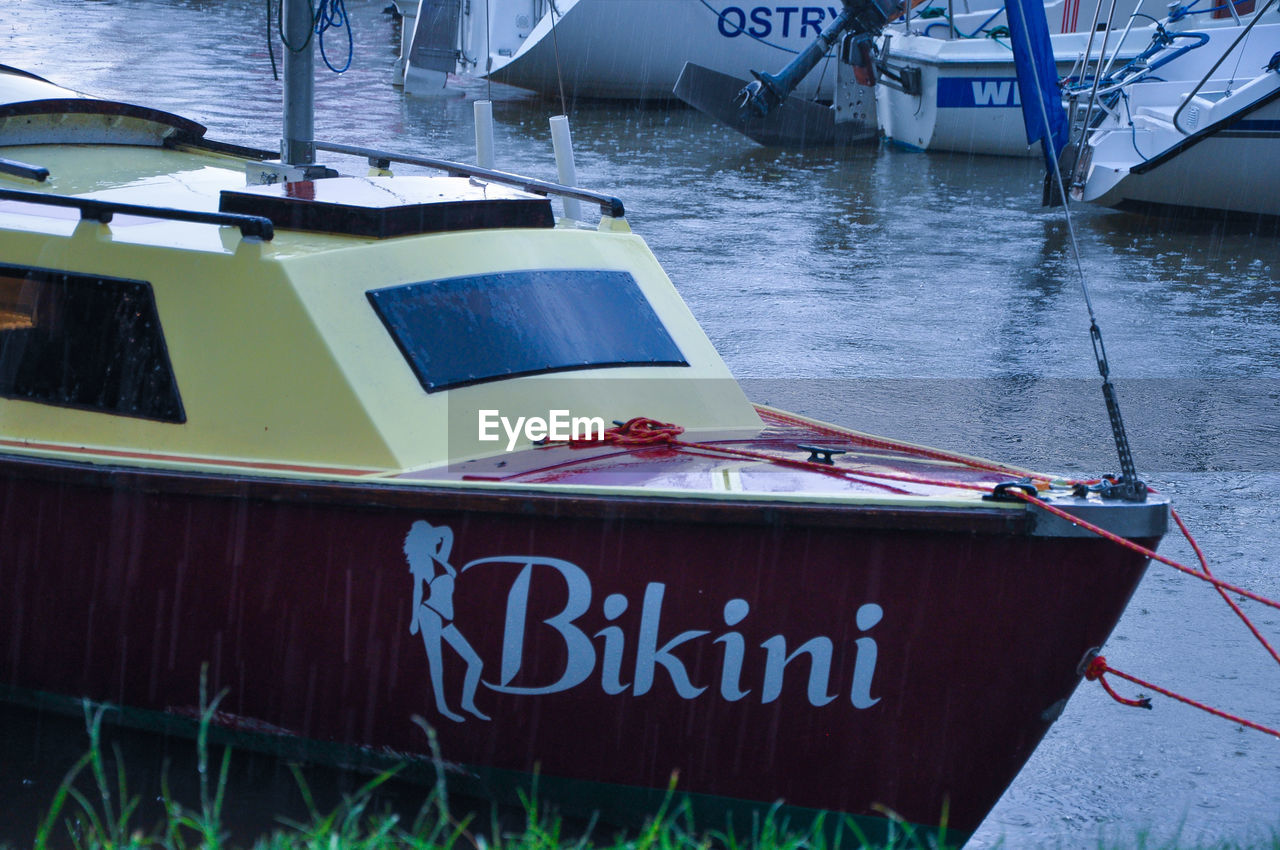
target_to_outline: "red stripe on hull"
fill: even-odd
[[[296,472],[320,475],[367,475],[382,471],[373,468],[335,467],[278,463],[274,462],[140,452],[19,440],[0,439],[0,447],[16,448],[44,452],[57,452],[70,455],[88,455],[96,457],[151,463],[175,463],[233,468],[247,474],[277,472]]]

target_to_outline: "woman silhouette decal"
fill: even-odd
[[[457,571],[448,561],[454,536],[447,526],[435,527],[422,520],[413,523],[405,539],[404,551],[413,580],[414,588],[410,627],[411,634],[421,633],[427,654],[430,676],[438,711],[450,719],[461,722],[466,718],[449,710],[445,697],[443,683],[443,643],[448,643],[467,665],[461,701],[461,709],[483,720],[491,719],[476,708],[474,701],[475,693],[481,678],[483,661],[454,624],[453,595]]]

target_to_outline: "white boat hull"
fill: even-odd
[[[877,90],[877,110],[881,128],[886,138],[906,148],[1010,156],[1040,156],[1039,147],[1027,144],[1012,51],[1007,37],[947,40],[914,35],[892,35],[888,56],[895,67],[920,70],[921,92],[912,95],[880,85]],[[1051,39],[1059,73],[1064,76],[1078,70],[1087,50],[1094,61],[1102,49],[1103,35],[1100,31],[1089,45],[1089,20],[1079,22],[1084,31],[1052,33]],[[1153,26],[1135,26],[1126,34],[1113,31],[1106,46],[1106,56],[1117,56],[1111,67],[1118,68],[1151,44]],[[1214,32],[1239,31],[1230,19],[1198,18],[1193,23],[1188,18],[1176,26]],[[1149,0],[1136,4],[1143,15],[1154,10]],[[1051,28],[1063,19],[1049,14]]]
[[[947,41],[916,35],[893,37],[890,42],[890,60],[894,66],[920,70],[921,88],[919,94],[910,94],[880,85],[876,96],[881,130],[891,142],[914,150],[932,150],[1008,156],[1039,156],[1039,146],[1028,146],[1013,55],[1006,43],[992,39]],[[1051,35],[1059,75],[1069,75],[1089,48],[1087,32]],[[1136,55],[1150,42],[1150,31],[1146,28],[1131,32],[1119,47],[1120,63]],[[1096,58],[1102,40],[1099,34],[1091,50]],[[1108,55],[1117,49],[1113,39]]]
[[[1243,82],[1239,76],[1210,79],[1195,91],[1206,71],[1204,59],[1217,59],[1221,49],[1185,69],[1179,80],[1137,83],[1128,87],[1126,100],[1091,133],[1081,165],[1077,199],[1111,206],[1154,205],[1280,216],[1280,94],[1280,73],[1269,70]],[[1280,46],[1280,23],[1256,26],[1242,56],[1229,55],[1217,73],[1236,67],[1253,75]]]
[[[1269,109],[1226,129],[1147,170],[1136,171],[1111,167],[1115,179],[1104,181],[1108,188],[1095,196],[1086,195],[1084,199],[1105,205],[1122,207],[1142,204],[1224,211],[1237,213],[1280,216],[1280,171],[1273,167],[1280,150],[1280,102],[1273,102]],[[1095,192],[1105,184],[1099,180],[1094,187]]]
[[[551,14],[543,17],[517,53],[509,57],[494,56],[490,79],[550,95],[558,95],[557,52],[565,93],[577,97],[651,100],[673,98],[672,89],[685,63],[691,60],[732,76],[749,79],[751,70],[776,72],[809,44],[830,21],[840,4],[827,2],[810,6],[735,6],[717,0],[712,4],[691,0],[561,0],[553,34]],[[835,68],[821,65],[801,84],[797,94],[808,99],[832,100]]]
[[[777,72],[815,39],[841,8],[840,0],[791,5],[775,0],[558,0],[554,14],[544,0],[494,0],[465,6],[458,32],[460,63],[457,71],[558,97],[562,88],[568,97],[643,100],[667,100],[686,61],[738,78],[751,79],[751,71]],[[1003,13],[988,0],[954,2],[957,28],[962,31],[1004,23]],[[800,84],[796,96],[830,102],[834,96],[835,61],[832,55]],[[1073,22],[1081,0],[1053,0],[1045,6],[1053,28]],[[444,86],[437,69],[422,75],[410,60],[405,85],[411,92]],[[913,27],[941,37],[947,33],[946,23],[932,19],[913,22]],[[492,26],[485,27],[484,15],[492,15]],[[413,45],[405,45],[405,54],[412,57]],[[424,0],[435,5],[452,0]]]

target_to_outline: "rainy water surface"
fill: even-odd
[[[623,198],[632,227],[648,241],[710,337],[755,399],[871,431],[1054,471],[1095,474],[1114,471],[1114,454],[1087,332],[1088,320],[1062,214],[1042,209],[1036,160],[914,154],[872,145],[835,154],[763,149],[684,109],[570,103],[580,183]],[[1280,242],[1275,224],[1171,221],[1087,207],[1074,216],[1084,271],[1101,322],[1140,473],[1172,498],[1224,578],[1280,598],[1280,509],[1274,496],[1280,479]],[[1143,832],[1195,842],[1251,842],[1280,832],[1280,749],[1274,739],[1158,697],[1152,712],[1121,707],[1087,682],[987,820],[972,846],[1096,846],[1100,835],[1131,843]],[[261,0],[23,0],[0,4],[0,60],[75,89],[170,110],[206,124],[216,140],[277,148],[280,85],[272,79]],[[390,83],[400,32],[381,1],[347,0],[357,41],[351,71],[317,78],[318,138],[459,160],[474,160],[473,100],[495,100],[498,167],[555,179],[548,122],[560,104],[477,82],[446,100],[408,97]],[[1114,666],[1274,727],[1280,726],[1280,672],[1211,590],[1166,568],[1153,565],[1104,652]],[[32,774],[33,752],[59,777],[83,748],[83,734],[6,711],[0,718],[0,797],[26,812],[47,803],[50,778]],[[1280,640],[1280,614],[1247,606],[1272,641]],[[260,767],[253,780],[293,782],[285,773]],[[21,836],[0,811],[0,844]],[[1184,560],[1193,556],[1171,536],[1163,550]],[[362,172],[363,162],[333,158],[332,165]]]

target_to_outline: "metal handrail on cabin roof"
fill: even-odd
[[[10,174],[39,182],[43,182],[48,179],[50,173],[47,168],[16,160],[0,157],[0,173]]]
[[[604,215],[613,218],[623,218],[626,213],[621,199],[600,193],[468,164],[413,155],[393,153],[374,149],[316,141],[314,145],[316,149],[343,154],[366,157],[371,165],[385,168],[392,162],[398,162],[426,167],[447,172],[452,176],[470,177],[511,186],[541,195],[554,195],[597,204]]]
[[[110,222],[115,213],[158,219],[164,219],[238,227],[243,237],[256,237],[265,241],[273,240],[274,226],[270,219],[260,216],[232,213],[210,212],[140,205],[80,197],[16,190],[0,189],[0,200],[9,200],[44,205],[77,208],[81,218],[105,223]]]

